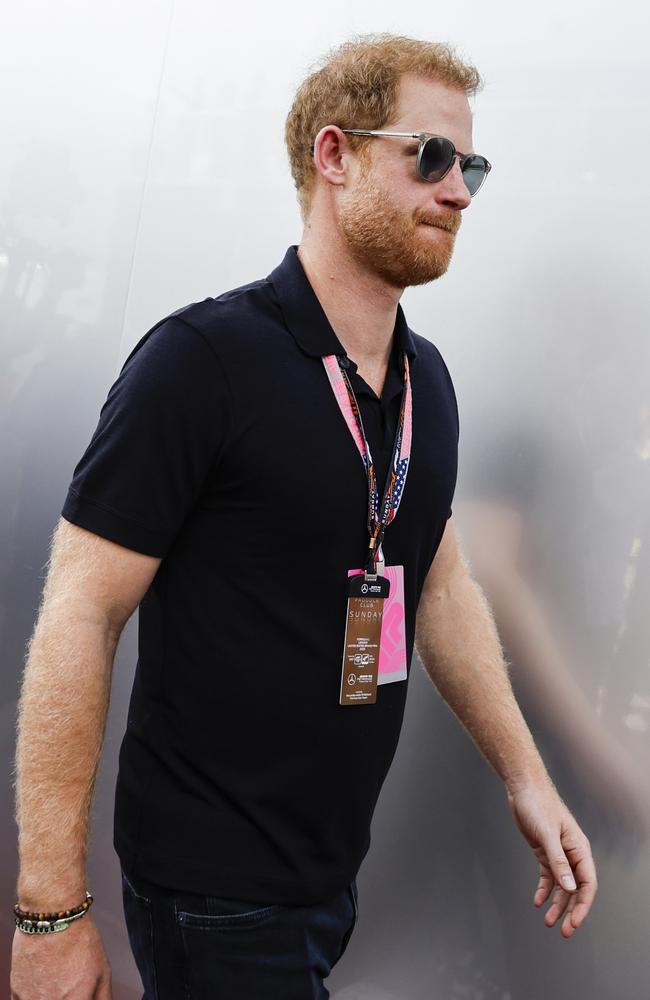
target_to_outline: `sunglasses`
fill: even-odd
[[[423,132],[416,133],[355,129],[342,129],[343,132],[361,135],[402,137],[420,140],[417,154],[416,169],[419,176],[427,182],[437,182],[444,178],[452,167],[456,156],[458,156],[465,185],[472,197],[478,192],[491,168],[491,164],[484,156],[476,154],[463,155],[457,152],[453,143],[447,138]]]

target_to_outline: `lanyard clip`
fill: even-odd
[[[378,558],[376,564],[377,574],[383,577],[385,574],[385,561],[383,551],[381,543],[378,552]]]
[[[385,563],[383,551],[381,543],[378,550],[378,557],[374,564],[375,572],[371,574],[366,567],[365,575],[365,579],[374,581],[379,577],[385,577]]]

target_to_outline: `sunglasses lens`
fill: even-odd
[[[425,142],[421,152],[419,167],[420,174],[425,180],[432,181],[440,180],[451,164],[454,151],[451,141],[440,137],[431,137]]]
[[[451,165],[454,154],[454,148],[450,140],[439,137],[432,137],[427,140],[422,149],[419,167],[421,176],[426,180],[434,182],[442,179]],[[463,179],[472,197],[480,188],[488,172],[487,160],[482,156],[477,154],[472,156],[466,161],[463,171]]]
[[[463,178],[469,192],[472,196],[479,190],[487,174],[487,161],[483,156],[477,155],[473,155],[465,164],[463,171]]]

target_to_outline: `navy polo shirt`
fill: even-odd
[[[348,569],[362,567],[367,553],[367,480],[361,458],[334,397],[321,357],[328,354],[346,356],[299,261],[296,246],[289,246],[282,262],[266,277],[181,308],[160,320],[135,346],[110,389],[91,440],[75,468],[62,511],[64,518],[131,549],[163,559],[139,607],[138,656],[125,733],[121,744],[115,806],[114,845],[125,869],[168,887],[205,894],[288,904],[309,904],[332,896],[352,880],[369,848],[371,817],[398,743],[409,679],[380,685],[375,705],[339,705]],[[382,485],[390,460],[402,389],[401,350],[408,352],[412,380],[413,434],[410,467],[397,516],[386,530],[383,547],[387,565],[404,565],[407,659],[410,673],[417,605],[425,578],[450,515],[457,474],[458,414],[451,377],[436,346],[410,330],[398,304],[391,360],[380,399],[361,377],[352,358],[348,369]]]

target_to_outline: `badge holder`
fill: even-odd
[[[376,562],[377,573],[373,574],[367,571],[348,577],[347,609],[339,705],[372,704],[376,703],[381,632],[384,603],[390,592],[390,582],[384,575],[385,562],[380,546],[379,553],[380,559]]]

